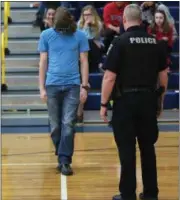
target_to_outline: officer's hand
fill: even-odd
[[[107,108],[105,107],[101,107],[100,114],[101,119],[106,123],[110,123],[109,122],[107,118]]]

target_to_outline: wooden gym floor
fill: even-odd
[[[52,144],[48,134],[6,134],[2,135],[2,200],[111,200],[113,195],[118,193],[119,172],[120,170],[116,147],[111,133],[102,134],[104,133],[79,133],[76,135],[75,148],[75,153],[73,159],[73,167],[75,175],[67,178],[57,173],[55,169],[57,165],[56,158],[54,155]],[[178,163],[179,133],[160,133],[159,141],[156,145],[159,186],[160,192],[160,200],[178,200],[178,178],[179,180]],[[137,151],[137,184],[138,182],[137,194],[142,190],[141,181],[141,170],[138,149]]]

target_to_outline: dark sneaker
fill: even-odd
[[[120,195],[115,195],[112,200],[136,200],[136,194],[134,198],[134,196],[131,198],[124,198]]]
[[[57,168],[57,170],[63,174],[63,175],[68,176],[73,175],[73,171],[70,165],[71,164],[60,164]]]
[[[120,196],[122,195],[115,195],[112,200],[122,200],[124,199]]]
[[[143,195],[145,194],[141,193],[139,195],[139,199],[142,200],[158,200],[158,197],[147,197]]]

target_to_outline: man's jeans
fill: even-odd
[[[58,159],[59,163],[64,164],[71,164],[72,160],[72,157],[74,149],[74,144],[75,126],[75,122],[77,114],[77,111],[79,103],[80,90],[80,86],[76,85],[69,85],[65,86],[48,86],[46,87],[48,100],[47,101],[49,118],[51,127],[51,137],[55,147],[58,154]]]

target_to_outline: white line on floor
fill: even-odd
[[[61,174],[60,176],[61,182],[60,187],[61,193],[60,200],[68,200],[67,191],[67,177]],[[40,165],[45,166],[57,165],[57,163],[5,163],[7,164],[2,164],[2,166],[42,166]]]
[[[61,200],[68,200],[67,189],[67,177],[61,174],[61,184],[60,189],[61,187]]]

